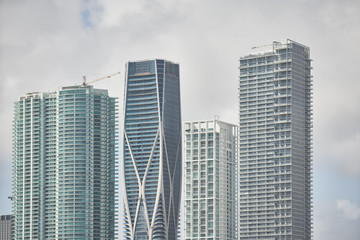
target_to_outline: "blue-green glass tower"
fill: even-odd
[[[165,60],[156,59],[143,61],[129,62],[126,67],[126,74],[124,108],[123,149],[124,205],[125,239],[176,239],[179,214],[181,186],[181,120],[179,74],[179,65]]]
[[[58,92],[48,93],[30,93],[19,98],[14,107],[13,138],[13,185],[14,239],[115,239],[115,167],[116,99],[108,96],[107,91],[95,89],[91,86],[72,86],[61,88]]]

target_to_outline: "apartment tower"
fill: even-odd
[[[236,179],[237,157],[237,141],[238,127],[218,120],[210,120],[206,121],[200,121],[186,122],[184,135],[185,141],[185,150],[184,179],[185,195],[184,224],[185,228],[182,239],[191,240],[199,239],[210,240],[222,239],[231,240],[237,239],[236,222],[237,200]]]
[[[255,239],[275,239],[307,240],[312,239],[312,81],[309,48],[291,40],[283,42],[275,42],[271,45],[253,48],[253,53],[240,58],[239,103],[239,156],[239,205],[239,231],[240,239],[246,240]]]
[[[124,104],[123,149],[123,154],[124,204],[124,220],[125,228],[124,239],[176,239],[179,214],[181,191],[181,155],[182,143],[179,76],[179,65],[165,60],[158,59],[130,62],[126,66],[126,74]]]
[[[77,86],[63,87],[56,92],[48,93],[30,93],[19,98],[14,107],[13,136],[13,202],[14,224],[14,239],[115,239],[115,165],[116,103],[115,98],[109,97],[106,90],[95,89],[91,86],[86,86]]]
[[[13,215],[1,215],[0,218],[0,240],[10,240],[12,239],[13,231],[12,232],[13,226]]]

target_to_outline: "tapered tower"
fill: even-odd
[[[125,230],[124,235],[125,239],[176,239],[179,213],[181,186],[181,148],[182,144],[181,131],[180,93],[179,78],[179,65],[165,60],[156,59],[126,63],[126,73],[124,107],[123,148],[124,207]]]

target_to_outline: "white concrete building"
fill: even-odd
[[[310,52],[309,48],[293,41],[289,40],[283,43],[275,42],[267,47],[254,47],[255,52],[240,58],[239,101],[239,182],[240,186],[239,199],[239,233],[242,240],[265,239],[280,240],[284,239],[299,240],[309,240],[312,236],[312,84]]]
[[[183,214],[185,230],[182,239],[190,240],[193,239],[236,239],[236,212],[237,208],[236,199],[237,193],[236,189],[237,145],[237,138],[238,126],[217,120],[202,121],[186,122],[184,135],[185,143],[184,153],[185,157],[184,164],[184,180],[185,202],[185,210]]]

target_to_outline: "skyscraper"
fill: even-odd
[[[0,240],[11,240],[12,238],[13,220],[13,215],[1,215],[0,218]]]
[[[186,156],[185,161],[185,210],[184,208],[185,228],[183,239],[189,240],[202,239],[211,240],[222,239],[233,240],[237,239],[236,230],[237,225],[236,220],[237,202],[236,179],[237,157],[237,141],[238,127],[218,120],[210,120],[206,121],[185,122],[185,152]]]
[[[274,41],[272,45],[255,48],[253,53],[240,58],[239,103],[239,116],[240,122],[239,131],[240,149],[239,173],[240,193],[239,197],[240,203],[239,228],[240,238],[245,240],[254,239],[298,239],[307,240],[312,238],[312,102],[312,81],[309,48],[291,40],[282,43]]]
[[[125,239],[176,239],[178,222],[181,190],[181,149],[182,145],[179,74],[179,65],[165,60],[156,59],[132,62],[127,63],[126,70],[125,95],[124,100],[123,152],[124,203]]]
[[[91,86],[72,86],[61,88],[58,92],[46,93],[30,93],[19,98],[14,107],[13,136],[13,199],[14,223],[14,239],[114,239],[115,228],[114,224],[115,206],[115,145],[116,121],[115,117],[116,103],[114,98],[109,97],[106,90],[95,89]]]

